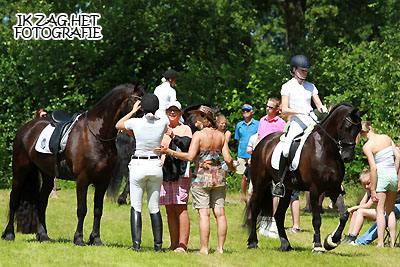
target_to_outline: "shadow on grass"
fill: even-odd
[[[339,211],[334,209],[324,209],[324,213],[322,215],[321,213],[321,218],[339,218]],[[301,211],[300,215],[306,217],[312,217],[312,213],[310,212],[305,212]]]

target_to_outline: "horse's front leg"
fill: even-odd
[[[126,181],[123,192],[122,192],[118,198],[117,203],[120,205],[126,205],[127,203],[126,199],[130,189],[129,186],[129,176],[128,178],[127,176]]]
[[[42,242],[50,242],[51,240],[48,236],[47,232],[46,221],[46,211],[48,203],[49,196],[54,186],[54,178],[47,176],[45,176],[42,172],[42,179],[43,181],[42,186],[40,191],[38,207],[38,211],[39,225],[38,232],[36,233],[36,237],[37,241]]]
[[[314,231],[313,242],[313,252],[322,253],[325,251],[323,247],[322,246],[320,232],[321,223],[321,219],[319,203],[319,195],[318,193],[314,193],[310,190],[310,202],[312,210],[312,223]]]
[[[78,222],[75,234],[74,235],[74,244],[80,246],[85,246],[85,242],[83,240],[83,226],[85,217],[87,213],[87,192],[89,183],[88,182],[85,178],[81,178],[78,176],[76,184],[77,202],[77,212]]]
[[[103,209],[103,205],[104,197],[107,187],[108,186],[100,185],[96,185],[94,200],[94,217],[92,233],[90,235],[89,244],[93,245],[102,246],[103,244],[100,238],[100,223],[102,215]]]
[[[340,214],[340,220],[339,224],[333,233],[328,235],[325,239],[324,246],[326,250],[331,250],[335,248],[340,244],[341,236],[345,227],[346,224],[349,217],[349,214],[346,207],[344,203],[343,195],[341,194],[340,193],[336,200],[336,206],[338,207]]]
[[[293,249],[291,246],[286,234],[284,226],[285,215],[290,203],[291,196],[292,192],[292,190],[287,190],[284,197],[280,198],[278,206],[274,216],[278,230],[278,233],[280,238],[281,244],[280,251],[289,251]]]

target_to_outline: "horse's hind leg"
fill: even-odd
[[[246,215],[246,220],[249,228],[248,249],[253,249],[257,248],[258,241],[257,236],[257,219],[260,212],[260,198],[256,197],[259,195],[253,193],[250,200],[248,204]]]
[[[29,159],[26,158],[23,153],[19,154],[13,154],[13,172],[12,189],[10,195],[8,222],[7,226],[2,234],[1,238],[8,241],[12,241],[15,240],[15,229],[14,227],[15,215],[20,205],[20,201],[22,192],[24,187],[25,180],[31,178],[35,178],[32,174],[36,173],[36,177],[38,173],[34,166],[30,164]]]
[[[38,215],[39,219],[39,228],[37,233],[36,236],[37,241],[42,242],[48,242],[52,240],[47,236],[46,218],[46,211],[48,203],[49,196],[53,187],[54,187],[54,178],[47,176],[45,176],[42,172],[42,185],[39,197]]]
[[[103,244],[100,238],[100,223],[102,215],[103,209],[104,194],[105,194],[107,187],[108,186],[100,185],[96,185],[94,200],[94,214],[93,229],[91,234],[90,235],[89,244],[94,245],[100,246],[103,245]]]
[[[330,234],[326,236],[324,244],[324,248],[327,250],[331,250],[337,247],[340,243],[341,236],[345,227],[346,224],[349,217],[349,214],[346,207],[344,203],[343,195],[341,194],[340,193],[336,200],[332,199],[336,204],[339,210],[340,214],[340,220],[339,224],[335,230],[333,234]]]
[[[80,246],[84,246],[86,245],[84,241],[83,240],[83,226],[85,217],[87,213],[87,192],[89,183],[85,177],[78,176],[77,179],[76,185],[77,201],[77,212],[78,222],[76,230],[74,236],[74,244]]]

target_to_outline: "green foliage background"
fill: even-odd
[[[127,82],[145,84],[150,92],[158,85],[164,71],[169,68],[177,69],[181,75],[177,87],[178,99],[185,105],[204,102],[219,106],[230,122],[229,128],[233,132],[236,123],[241,120],[240,108],[246,101],[255,107],[255,119],[263,116],[267,97],[280,96],[281,85],[290,78],[288,62],[294,54],[301,53],[311,58],[313,70],[308,79],[315,83],[324,102],[329,105],[342,101],[347,101],[363,110],[369,109],[366,119],[370,119],[378,133],[386,133],[394,138],[399,136],[398,123],[400,108],[399,103],[400,35],[398,31],[400,18],[400,3],[395,0],[360,0],[348,1],[308,0],[305,14],[306,34],[304,41],[293,51],[286,50],[285,1],[192,0],[78,1],[71,0],[51,1],[2,1],[0,3],[0,77],[0,188],[9,187],[11,182],[11,159],[13,138],[16,130],[33,116],[35,110],[42,107],[50,111],[56,108],[63,108],[71,112],[84,111],[93,106],[104,94],[117,85]],[[98,41],[72,41],[14,40],[12,26],[16,24],[17,12],[24,13],[100,13],[103,39]],[[346,182],[356,181],[360,170],[367,164],[361,150],[357,148],[356,160],[346,166]],[[235,154],[236,145],[232,142],[231,149]]]

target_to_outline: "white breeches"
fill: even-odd
[[[295,117],[291,120],[288,132],[285,139],[282,152],[283,156],[288,157],[290,147],[294,138],[305,130],[313,121],[309,118],[303,119],[303,121],[296,117]],[[303,122],[304,121],[308,122],[307,123],[307,124]]]
[[[159,206],[160,192],[161,186],[163,179],[162,167],[161,160],[157,159],[131,159],[131,160],[128,166],[129,168],[130,184],[130,197],[131,205],[136,211],[141,212],[142,206],[143,193],[145,188],[147,192],[147,197],[148,207],[150,214],[156,214],[159,210]]]

